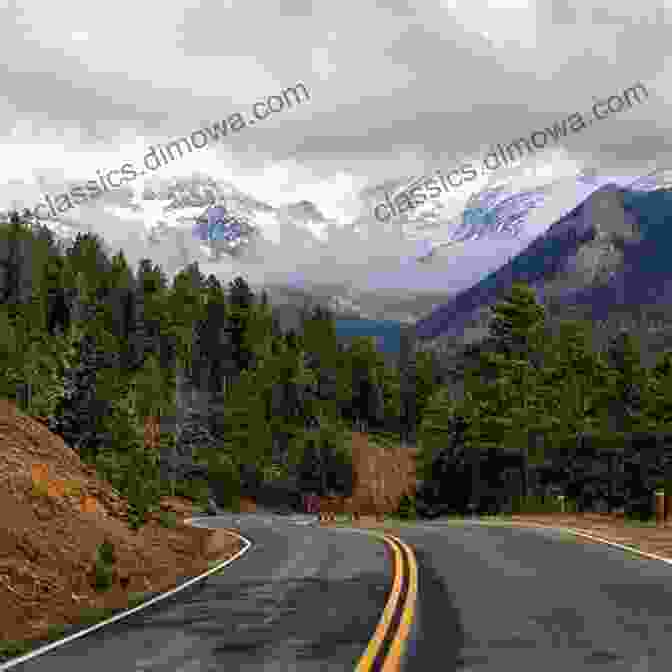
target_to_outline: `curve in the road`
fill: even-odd
[[[383,534],[367,531],[365,534],[379,539],[387,544],[393,558],[393,581],[389,596],[376,629],[356,667],[354,672],[401,672],[404,666],[405,655],[411,634],[415,613],[418,591],[418,574],[417,563],[412,549],[400,539],[390,534]],[[351,532],[362,533],[362,530],[350,530]]]
[[[20,656],[0,665],[0,672],[5,672],[25,662],[43,655],[70,642],[83,637],[108,625],[121,620],[150,606],[168,598],[178,593],[196,583],[205,579],[214,574],[244,555],[252,545],[251,541],[242,535],[231,530],[222,530],[225,532],[240,539],[244,547],[233,556],[215,566],[206,572],[190,579],[173,589],[154,597],[138,606],[124,611],[94,625],[52,642],[24,655]],[[188,522],[194,522],[191,518]]]
[[[382,663],[389,647],[389,633],[394,633],[394,618],[399,612],[399,606],[402,602],[402,591],[405,586],[406,561],[399,545],[384,536],[379,537],[391,548],[394,559],[393,583],[391,591],[380,621],[365,651],[356,668],[355,672],[377,672],[382,669]]]
[[[407,661],[406,672],[433,670],[438,659],[442,670],[529,670],[543,668],[549,672],[594,670],[597,663],[608,669],[668,671],[671,652],[669,641],[672,588],[671,560],[573,529],[484,522],[466,520],[457,524],[435,523],[394,525],[394,533],[411,544],[418,558],[422,591],[420,648]],[[576,544],[580,538],[599,543]]]
[[[412,632],[418,589],[418,570],[413,551],[400,539],[391,535],[361,530],[349,531],[376,538],[387,546],[392,565],[387,601],[373,636],[369,639],[369,629],[362,641],[362,646],[368,641],[365,651],[357,663],[356,672],[401,672],[404,666],[409,636]],[[140,605],[25,654],[0,665],[0,672],[4,672],[23,664],[37,665],[46,664],[51,669],[50,663],[41,657],[50,652],[64,660],[77,655],[74,650],[70,650],[63,656],[65,645],[82,638],[130,616],[146,609],[200,582],[218,573],[252,548],[259,550],[264,546],[245,536],[238,531],[217,526],[221,530],[237,537],[242,541],[244,547],[232,557],[218,564],[206,572],[186,581],[176,588],[161,594]],[[186,521],[195,526],[211,526],[212,517]],[[273,527],[281,521],[273,519],[265,521]],[[77,643],[81,650],[87,650],[87,644]],[[346,544],[350,551],[354,547],[350,544]],[[297,556],[303,558],[300,549]],[[357,548],[364,549],[360,544]]]
[[[408,573],[406,578],[408,586],[403,604],[399,626],[391,645],[388,657],[383,668],[384,672],[388,670],[398,670],[403,668],[404,658],[412,631],[415,615],[418,592],[418,571],[416,559],[411,548],[399,538],[387,535],[397,542],[405,553],[407,561]]]

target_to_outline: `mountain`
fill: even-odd
[[[78,232],[94,230],[116,249],[122,248],[132,267],[146,257],[161,265],[169,278],[187,264],[197,260],[205,274],[213,273],[225,283],[242,274],[252,286],[300,284],[304,286],[327,285],[334,287],[330,300],[336,310],[383,319],[376,294],[440,292],[444,286],[452,287],[453,267],[429,274],[416,261],[431,252],[434,245],[454,241],[484,241],[490,237],[500,245],[502,236],[510,241],[517,237],[520,229],[511,218],[505,222],[484,209],[490,194],[485,192],[472,198],[464,215],[449,217],[444,203],[439,200],[400,218],[389,227],[374,219],[365,194],[360,194],[362,210],[351,222],[342,222],[326,216],[314,202],[304,200],[273,205],[242,190],[231,181],[217,180],[202,173],[180,178],[162,178],[156,175],[146,184],[130,185],[104,194],[94,201],[44,221],[58,239],[69,245]],[[210,208],[221,208],[234,223],[214,237],[204,223]],[[418,311],[394,310],[394,319],[411,322],[419,317]],[[365,306],[352,293],[366,293]],[[422,286],[430,276],[434,276],[426,290]]]
[[[527,283],[535,289],[539,300],[561,312],[578,312],[595,321],[608,320],[613,313],[640,315],[644,309],[658,310],[672,297],[672,274],[666,261],[670,250],[672,215],[672,192],[658,189],[627,189],[617,184],[598,180],[588,197],[554,223],[525,249],[501,267],[424,318],[416,322],[416,337],[422,341],[464,335],[466,329],[475,329],[481,335],[487,321],[487,308],[501,298],[515,281]]]
[[[341,222],[326,216],[314,202],[303,200],[272,205],[229,182],[196,173],[188,178],[153,178],[151,184],[126,187],[103,195],[97,200],[45,222],[67,246],[78,232],[95,231],[116,251],[121,248],[132,268],[144,257],[162,266],[169,279],[186,265],[197,260],[205,276],[212,273],[225,284],[242,275],[254,289],[300,287],[345,317],[414,322],[497,270],[526,249],[552,223],[568,213],[603,184],[604,179],[587,174],[552,180],[510,179],[491,183],[460,204],[453,194],[444,194],[385,224],[373,218],[371,204],[382,187],[371,187],[361,192],[362,212],[350,222]],[[640,190],[660,188],[664,170],[641,178],[609,178],[621,187]],[[219,208],[224,222],[219,230],[206,223],[209,210]],[[394,195],[419,182],[415,178],[384,187]]]
[[[586,171],[573,175],[558,178],[531,188],[519,189],[514,178],[496,183],[473,194],[459,213],[452,217],[437,218],[436,214],[446,209],[447,204],[438,199],[438,203],[430,206],[429,211],[420,208],[415,210],[412,217],[419,221],[423,221],[422,230],[425,235],[426,252],[418,257],[418,261],[442,263],[442,259],[437,258],[437,251],[447,248],[449,255],[456,249],[461,250],[463,244],[488,238],[494,241],[503,238],[523,238],[528,234],[539,235],[537,224],[548,226],[548,218],[534,216],[544,212],[546,206],[555,199],[559,191],[570,189],[570,209],[578,205],[597,189],[610,183],[635,191],[647,192],[662,189],[672,182],[672,170],[657,169],[643,176],[600,176],[594,171]]]
[[[431,240],[427,254],[419,256],[418,261],[426,262],[435,255],[437,249],[444,247],[453,247],[468,241],[479,241],[497,234],[509,236],[513,238],[520,236],[527,214],[533,209],[543,205],[548,188],[542,188],[532,191],[521,192],[517,194],[506,194],[502,188],[496,190],[488,190],[481,192],[471,199],[464,211],[454,220],[455,227],[444,235],[444,240]]]

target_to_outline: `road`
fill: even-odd
[[[580,672],[587,671],[668,672],[672,658],[672,566],[551,530],[485,526],[477,523],[437,521],[410,525],[390,525],[388,530],[413,548],[418,565],[418,603],[416,634],[404,672],[450,671],[471,672]],[[207,519],[203,524],[238,528],[256,544],[246,555],[196,587],[14,669],[30,672],[169,672],[232,670],[353,671],[378,623],[392,583],[390,556],[385,544],[360,532],[298,524],[305,521],[273,516],[248,514]]]
[[[591,671],[664,672],[672,668],[672,566],[556,531],[487,526],[469,522],[449,523],[438,522],[393,526],[394,533],[413,548],[419,568],[419,644],[409,660],[406,672],[423,672],[430,670],[473,672],[576,672]]]
[[[237,528],[255,544],[247,553],[216,574],[155,605],[13,668],[21,672],[146,672],[296,671],[301,672],[354,670],[380,620],[392,583],[392,565],[386,544],[370,536],[315,526],[299,525],[297,519],[249,514],[223,516],[202,521],[210,527]]]

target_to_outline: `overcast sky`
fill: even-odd
[[[66,179],[96,179],[96,169],[111,170],[130,160],[139,163],[150,145],[169,141],[236,112],[247,112],[253,103],[302,81],[310,92],[310,102],[278,114],[235,136],[156,171],[162,175],[187,174],[194,168],[235,182],[240,188],[273,205],[311,199],[326,216],[346,224],[371,209],[362,196],[385,181],[452,169],[468,158],[481,157],[496,143],[507,143],[577,112],[588,114],[593,103],[642,81],[650,93],[647,101],[566,138],[563,147],[536,156],[531,170],[562,171],[568,164],[619,173],[644,171],[654,165],[667,168],[670,140],[672,89],[670,35],[672,2],[657,0],[590,2],[499,0],[357,1],[264,0],[260,2],[225,0],[145,2],[122,0],[111,2],[27,0],[1,3],[0,135],[2,139],[0,207],[8,207],[16,200],[30,207],[40,199],[40,184],[52,187]]]

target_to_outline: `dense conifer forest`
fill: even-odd
[[[213,496],[221,507],[233,506],[241,495],[275,487],[290,497],[309,491],[349,496],[354,483],[347,438],[353,430],[368,432],[383,441],[419,445],[417,511],[422,514],[546,510],[559,506],[554,495],[565,495],[569,509],[610,511],[622,507],[629,516],[650,517],[654,490],[672,485],[672,354],[663,353],[653,367],[644,366],[636,337],[624,329],[611,335],[605,348],[595,347],[592,323],[580,319],[552,323],[528,286],[514,285],[506,298],[492,307],[487,338],[448,358],[406,339],[396,363],[382,356],[370,338],[356,338],[345,347],[336,337],[333,314],[319,306],[303,313],[300,330],[283,332],[264,291],[257,297],[241,277],[224,287],[214,276],[204,277],[194,262],[169,281],[160,267],[145,258],[132,270],[121,251],[110,258],[97,235],[81,234],[66,250],[46,227],[36,228],[14,213],[9,224],[0,226],[0,395],[43,420],[132,504],[135,524],[140,526],[163,494],[183,494],[201,501]],[[148,429],[156,429],[156,440],[147,441]]]
[[[46,227],[35,228],[15,212],[0,233],[1,396],[16,402],[24,412],[42,419],[133,504],[139,525],[163,494],[182,494],[205,501],[211,495],[222,506],[232,505],[243,494],[257,494],[262,485],[283,484],[286,494],[307,491],[348,495],[352,488],[352,467],[346,439],[352,429],[377,432],[384,440],[413,440],[415,394],[412,365],[403,373],[377,350],[372,339],[357,338],[347,346],[337,342],[332,314],[318,306],[302,314],[300,333],[282,331],[264,292],[256,297],[241,277],[225,287],[212,275],[205,278],[195,263],[180,271],[170,283],[160,267],[144,258],[135,270],[129,268],[122,251],[108,259],[103,242],[94,234],[79,234],[73,245],[65,250]],[[150,428],[157,428],[158,442],[145,440]]]

